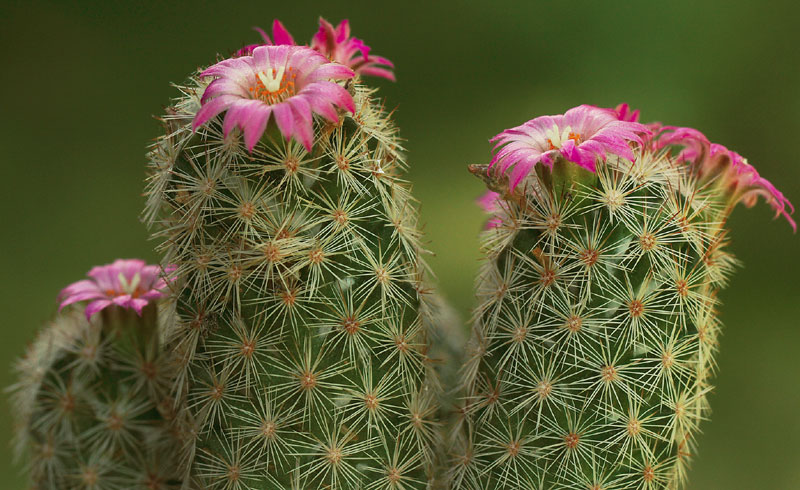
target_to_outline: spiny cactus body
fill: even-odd
[[[115,307],[104,311],[89,322],[81,311],[74,309],[60,314],[42,331],[16,366],[19,380],[12,388],[16,420],[16,440],[19,453],[29,452],[31,487],[39,489],[106,489],[110,488],[159,489],[179,488],[169,420],[172,403],[167,397],[171,382],[168,368],[159,352],[156,305],[145,307],[141,318],[133,311]]]
[[[438,304],[426,288],[415,202],[401,176],[404,164],[395,127],[370,90],[357,82],[347,84],[355,107],[352,114],[340,111],[333,122],[315,117],[313,138],[307,146],[281,136],[282,129],[271,121],[249,151],[241,133],[224,128],[221,116],[192,130],[208,82],[198,79],[181,88],[183,95],[164,118],[166,133],[152,147],[146,217],[156,224],[167,262],[178,265],[177,323],[169,336],[182,370],[175,389],[188,408],[184,416],[185,460],[195,485],[201,488],[376,488],[427,488],[437,439],[435,417],[439,386],[428,356],[428,332]]]
[[[481,238],[485,254],[477,285],[480,304],[475,311],[471,356],[462,374],[465,403],[450,476],[455,489],[673,489],[683,485],[700,423],[709,415],[708,401],[720,330],[717,295],[737,263],[727,250],[728,241],[724,224],[733,204],[757,187],[780,211],[786,200],[764,193],[763,185],[731,187],[726,178],[734,171],[734,152],[710,166],[707,140],[701,146],[705,154],[669,153],[665,142],[687,144],[685,140],[652,139],[647,128],[596,108],[585,109],[592,124],[569,123],[545,116],[500,135],[534,133],[538,124],[550,131],[540,141],[539,163],[529,172],[511,172],[512,183],[495,167],[473,166],[497,193],[496,214]],[[574,150],[603,123],[630,132],[607,136],[625,140],[603,159],[594,152],[583,160]],[[522,147],[533,143],[506,139],[493,164],[505,169]]]

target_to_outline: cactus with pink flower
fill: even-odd
[[[760,197],[796,230],[791,203],[743,157],[690,128],[639,123],[639,112],[624,104],[612,109],[583,105],[554,116],[542,116],[497,134],[491,163],[468,168],[488,186],[477,202],[487,213],[471,340],[461,353],[453,314],[430,286],[417,204],[405,179],[404,149],[391,114],[362,76],[395,80],[393,64],[351,33],[347,20],[335,26],[322,18],[317,33],[302,46],[277,19],[259,41],[191,74],[161,118],[163,133],[149,147],[143,218],[163,257],[161,266],[123,259],[89,270],[88,277],[61,290],[58,311],[15,366],[20,380],[12,388],[19,453],[27,453],[33,489],[325,489],[329,490],[494,489],[683,489],[702,420],[707,419],[720,332],[718,294],[739,264],[730,251],[727,218],[739,202],[752,207]]]
[[[145,216],[168,263],[176,264],[176,321],[166,332],[178,368],[171,392],[182,405],[177,426],[187,482],[199,488],[408,488],[428,488],[439,442],[437,415],[441,390],[431,354],[431,333],[442,304],[429,288],[415,201],[403,176],[406,166],[397,129],[373,89],[362,83],[361,74],[394,79],[389,60],[372,55],[365,43],[351,36],[346,20],[336,28],[323,19],[309,46],[300,46],[277,20],[271,38],[262,31],[264,43],[245,47],[236,54],[196,73],[179,89],[181,93],[163,117],[164,133],[151,147]]]
[[[478,298],[468,360],[462,372],[460,389],[465,399],[452,440],[451,488],[481,490],[507,488],[642,489],[683,489],[701,422],[709,416],[708,394],[711,389],[720,332],[718,291],[725,286],[738,263],[731,253],[726,219],[739,201],[751,207],[760,196],[795,229],[790,202],[738,154],[710,141],[696,129],[638,123],[638,112],[623,104],[614,110],[582,105],[557,116],[542,116],[498,134],[491,164],[469,167],[490,188],[478,203],[492,215],[482,237],[485,254],[477,285]]]
[[[69,285],[60,294],[60,311],[29,346],[25,355],[15,366],[20,381],[11,388],[16,418],[16,443],[19,453],[28,452],[30,477],[33,488],[52,489],[75,488],[178,488],[182,476],[177,472],[176,445],[171,433],[173,405],[169,390],[173,372],[160,342],[161,322],[159,304],[168,293],[169,270],[137,260],[118,260],[113,263],[93,268],[86,279]]]

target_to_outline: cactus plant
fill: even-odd
[[[638,124],[638,113],[623,105],[614,110],[582,105],[559,116],[542,116],[498,135],[492,164],[470,166],[490,187],[482,202],[493,214],[481,238],[485,256],[477,282],[479,303],[475,310],[469,360],[461,374],[465,404],[453,444],[452,487],[458,489],[682,489],[700,423],[709,416],[708,401],[721,327],[717,294],[738,264],[730,252],[726,218],[739,201],[751,206],[760,195],[791,223],[792,204],[739,155],[709,141],[696,129]]]
[[[179,429],[183,442],[182,458],[188,481],[198,488],[292,488],[369,489],[427,488],[437,445],[436,410],[440,388],[429,354],[429,334],[440,304],[426,283],[415,201],[402,177],[405,165],[396,128],[372,90],[361,83],[358,74],[392,77],[387,60],[369,55],[364,43],[350,36],[346,21],[335,28],[323,20],[311,47],[299,46],[277,20],[271,36],[200,72],[179,88],[182,93],[163,118],[165,133],[151,147],[145,219],[154,229],[166,262],[177,264],[176,320],[168,335],[179,371],[172,391],[187,409],[181,411]]]
[[[15,367],[20,380],[11,387],[15,417],[17,454],[30,453],[30,479],[32,488],[51,489],[88,489],[127,488],[163,490],[178,487],[171,430],[170,370],[160,348],[157,304],[149,302],[161,296],[165,281],[158,279],[159,266],[145,266],[141,261],[129,260],[95,268],[90,274],[92,279],[76,283],[64,290],[62,306],[89,299],[93,300],[84,310],[73,306],[60,313],[42,330]]]

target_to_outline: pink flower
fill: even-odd
[[[311,151],[313,136],[313,113],[319,114],[335,123],[339,117],[335,106],[344,107],[352,113],[355,109],[352,98],[346,89],[332,80],[343,80],[353,78],[354,71],[337,63],[332,63],[319,53],[307,47],[281,45],[277,46],[261,46],[254,48],[252,54],[224,60],[208,68],[200,74],[204,77],[216,77],[207,87],[201,99],[202,106],[195,116],[193,123],[194,130],[222,112],[226,111],[222,132],[226,137],[236,126],[242,129],[247,148],[251,151],[265,131],[269,118],[273,115],[279,129],[288,141],[293,137]]]
[[[144,261],[136,259],[118,259],[111,264],[93,267],[87,275],[90,279],[82,280],[72,284],[63,289],[59,295],[60,304],[59,311],[68,305],[78,302],[92,300],[85,308],[85,314],[88,319],[98,312],[111,305],[115,305],[125,308],[132,308],[140,315],[144,307],[151,301],[163,297],[167,282],[161,276],[162,268],[157,265],[147,265]],[[175,270],[174,265],[163,270],[167,275]]]
[[[500,195],[499,193],[489,190],[475,201],[485,212],[490,213],[494,213],[500,209],[498,202]]]
[[[263,37],[264,43],[260,44],[254,44],[248,45],[242,48],[232,56],[236,57],[252,55],[254,48],[264,45],[296,45],[295,41],[288,31],[278,19],[274,19],[272,30],[273,35],[271,40],[264,30],[258,27],[252,28],[255,30]]]
[[[784,216],[796,233],[797,225],[790,215],[794,213],[794,208],[790,201],[770,182],[759,175],[756,169],[751,165],[741,155],[718,144],[710,144],[708,155],[696,168],[700,179],[708,179],[719,178],[722,185],[732,204],[742,202],[748,207],[754,206],[759,196],[763,197],[775,212],[775,217]]]
[[[390,60],[379,56],[369,56],[370,47],[361,40],[350,36],[350,28],[348,19],[342,21],[335,27],[324,18],[320,18],[319,22],[320,26],[318,32],[313,36],[310,47],[322,54],[332,61],[349,67],[357,74],[382,77],[394,81],[395,77],[391,70],[394,66]],[[262,36],[264,44],[254,44],[246,46],[235,53],[235,57],[251,55],[256,47],[266,45],[297,45],[292,36],[279,20],[275,19],[273,23],[272,34],[272,39],[260,28],[255,28]]]
[[[537,163],[542,163],[550,167],[559,155],[590,171],[595,172],[595,162],[597,158],[605,158],[610,153],[632,160],[634,155],[630,147],[630,142],[642,144],[641,134],[649,134],[649,130],[643,125],[637,122],[620,120],[617,113],[613,110],[587,105],[582,105],[571,109],[562,115],[537,117],[520,126],[503,131],[490,141],[496,142],[495,148],[496,152],[489,167],[497,166],[500,173],[504,173],[513,166],[509,181],[511,189],[515,188],[532,170]]]
[[[794,208],[790,201],[770,182],[759,175],[757,171],[744,157],[722,145],[710,143],[706,136],[696,129],[684,127],[666,126],[658,129],[651,145],[654,151],[670,146],[683,147],[676,159],[689,165],[701,184],[710,183],[719,187],[727,198],[731,206],[741,202],[751,208],[760,196],[765,199],[775,211],[777,216],[784,216],[796,232],[797,225],[790,215],[794,213]]]
[[[382,77],[395,82],[395,76],[391,70],[394,66],[392,62],[385,58],[378,56],[369,56],[370,47],[361,40],[350,36],[350,28],[348,19],[344,19],[335,27],[323,18],[319,19],[320,26],[318,31],[313,37],[311,46],[333,61],[340,63],[349,67],[359,74]]]
[[[485,226],[486,229],[496,228],[502,225],[502,218],[494,214],[501,210],[501,208],[499,201],[500,197],[499,193],[489,190],[475,201],[487,214],[493,215],[489,219]]]

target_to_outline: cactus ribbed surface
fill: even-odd
[[[500,220],[481,234],[485,256],[478,280],[479,305],[476,309],[468,362],[461,376],[466,403],[451,475],[454,489],[645,489],[680,488],[684,480],[700,423],[709,413],[707,401],[720,328],[716,295],[737,263],[728,251],[724,221],[729,209],[721,204],[714,188],[699,185],[689,166],[665,151],[639,150],[634,162],[616,155],[597,160],[594,174],[560,157],[551,169],[541,165],[513,192],[493,173],[485,177],[491,187],[506,189],[499,213]]]
[[[312,151],[293,139],[284,138],[273,121],[250,151],[237,130],[225,137],[220,116],[192,131],[208,80],[191,79],[163,120],[167,132],[152,145],[146,219],[153,225],[167,264],[177,264],[177,321],[168,336],[180,368],[174,391],[187,407],[182,416],[183,459],[193,484],[199,488],[304,489],[308,488],[361,489],[427,488],[438,438],[435,418],[440,387],[428,355],[430,330],[438,301],[425,286],[416,204],[402,176],[404,164],[395,127],[370,90],[355,80],[346,84],[356,106],[353,115],[340,110],[338,123],[315,118]]]
[[[29,452],[31,487],[39,489],[132,489],[163,490],[179,487],[176,454],[170,427],[172,401],[167,397],[171,383],[169,369],[159,351],[156,305],[145,307],[142,318],[131,310],[109,309],[88,322],[82,311],[74,309],[61,313],[43,329],[16,366],[19,381],[11,387],[16,419],[16,441],[19,453]]]

